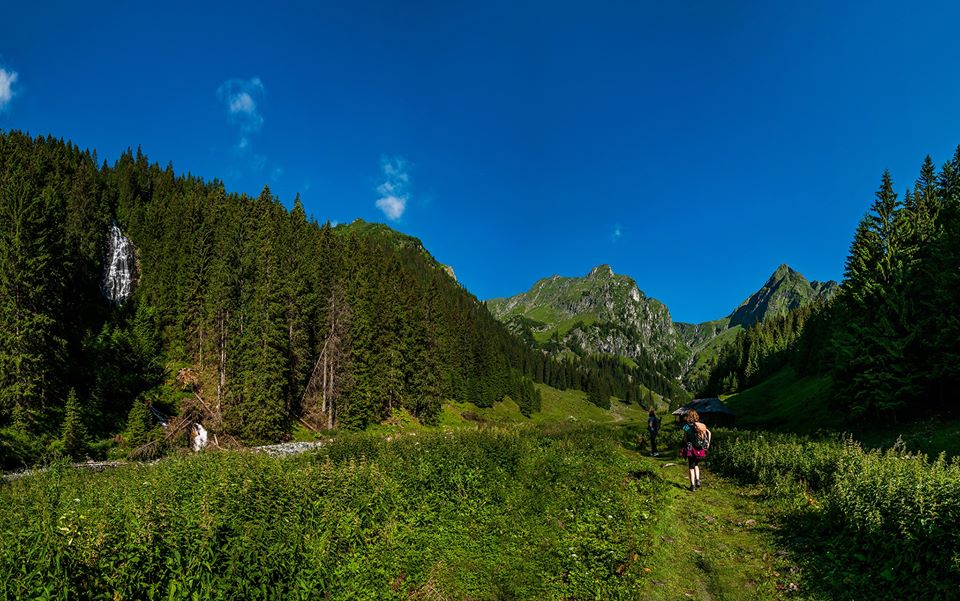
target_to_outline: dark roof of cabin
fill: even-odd
[[[708,413],[723,413],[731,415],[736,415],[724,403],[717,398],[706,398],[704,399],[696,399],[674,411],[673,415],[682,415],[692,409],[701,414]]]

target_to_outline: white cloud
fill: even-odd
[[[226,81],[217,88],[217,97],[225,107],[229,121],[238,127],[239,138],[236,147],[239,151],[250,147],[251,135],[260,131],[264,121],[259,106],[265,94],[265,87],[258,76],[247,80],[233,78]]]
[[[10,102],[14,95],[13,84],[17,81],[18,73],[14,71],[7,71],[6,69],[0,68],[0,111],[3,111]]]
[[[407,199],[405,198],[390,195],[377,199],[376,206],[383,211],[385,215],[388,219],[395,220],[399,219],[405,211]]]
[[[406,189],[410,180],[407,161],[400,157],[382,157],[381,162],[381,170],[385,180],[377,186],[376,190],[380,197],[376,202],[377,206],[389,220],[397,220],[404,214],[409,198],[409,194]]]
[[[616,243],[623,235],[622,229],[620,225],[615,225],[613,230],[610,236],[612,242]]]
[[[229,104],[229,113],[239,113],[254,114],[256,111],[256,104],[248,92],[242,92],[241,93],[231,98]]]

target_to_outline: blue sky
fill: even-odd
[[[378,220],[419,238],[440,261],[452,265],[464,286],[481,299],[520,293],[541,277],[583,275],[600,262],[635,278],[644,292],[665,302],[676,320],[701,321],[726,315],[784,261],[811,279],[839,279],[856,223],[868,208],[884,167],[890,169],[900,190],[913,182],[926,153],[941,165],[960,141],[959,6],[955,3],[595,2],[359,3],[232,3],[219,6],[171,2],[140,8],[111,3],[7,3],[0,11],[6,25],[0,38],[0,127],[67,138],[112,162],[126,147],[140,145],[151,159],[206,178],[220,177],[231,190],[257,194],[265,183],[289,206],[298,191],[308,211],[321,221]]]

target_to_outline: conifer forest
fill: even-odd
[[[0,135],[0,178],[3,218],[0,224],[0,421],[5,467],[29,465],[51,450],[79,458],[96,452],[96,441],[115,440],[132,451],[150,442],[159,416],[202,422],[223,445],[285,441],[297,423],[314,430],[360,429],[389,417],[393,408],[403,408],[425,424],[436,423],[443,400],[469,400],[485,408],[509,394],[527,415],[540,409],[533,381],[588,391],[596,404],[608,406],[610,394],[642,402],[641,385],[662,395],[679,395],[679,387],[653,363],[629,368],[616,359],[597,357],[553,358],[534,350],[511,334],[414,239],[380,225],[360,222],[334,227],[306,215],[298,196],[288,211],[266,186],[256,199],[228,192],[218,180],[208,182],[149,162],[141,150],[125,152],[114,165],[98,164],[97,155],[64,141],[12,132]],[[109,240],[128,240],[131,247],[125,293],[107,279],[117,247]]]
[[[913,186],[898,194],[888,170],[883,173],[872,204],[856,229],[845,264],[841,293],[832,300],[813,303],[779,318],[761,322],[740,333],[735,341],[724,347],[704,393],[732,393],[760,383],[788,364],[804,375],[828,375],[834,383],[834,410],[872,421],[957,412],[957,391],[960,387],[960,181],[960,148],[939,170],[928,155]]]

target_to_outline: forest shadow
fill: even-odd
[[[913,598],[916,593],[914,575],[896,575],[889,567],[891,562],[904,563],[906,557],[912,553],[904,545],[891,555],[891,547],[879,548],[860,541],[851,533],[836,528],[827,517],[816,511],[799,510],[785,514],[780,521],[781,527],[774,532],[777,544],[801,571],[798,592],[812,598],[822,598],[840,601],[859,601],[865,598],[895,600]],[[930,590],[929,598],[944,598],[936,591]],[[889,545],[902,545],[904,541],[890,540]]]

